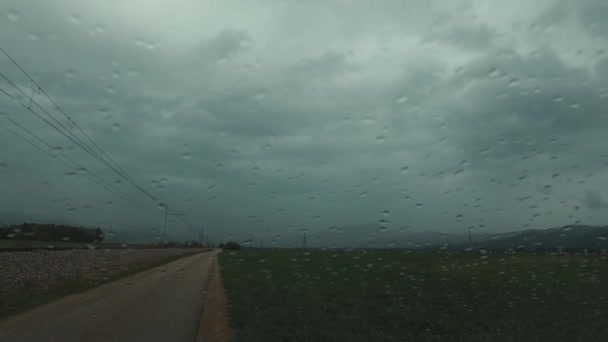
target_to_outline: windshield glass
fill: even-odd
[[[607,195],[608,129],[608,4],[603,0],[490,2],[478,0],[436,1],[152,1],[107,2],[7,0],[0,4],[0,219],[0,248],[70,248],[201,247],[243,248],[219,254],[237,340],[274,339],[250,328],[256,319],[267,326],[299,309],[306,318],[325,311],[346,334],[330,335],[332,327],[303,329],[303,340],[357,338],[365,335],[365,325],[387,333],[384,340],[398,340],[403,332],[389,323],[385,326],[359,319],[355,297],[386,304],[370,309],[385,322],[398,322],[428,307],[430,314],[415,325],[414,339],[472,336],[481,340],[505,336],[541,339],[553,330],[581,337],[585,330],[598,334],[607,318],[608,199]],[[318,303],[311,299],[323,290],[310,290],[311,312],[295,299],[302,289],[314,289],[317,281],[335,285]],[[5,259],[1,272],[17,272],[19,256]],[[541,316],[568,309],[578,317],[552,316],[553,324]],[[32,279],[54,267],[31,266]],[[275,308],[267,312],[247,312],[246,305]],[[71,259],[96,263],[95,258],[76,254]],[[268,287],[260,294],[252,287],[256,280]],[[248,302],[274,290],[266,302]],[[438,295],[461,285],[462,293]],[[286,338],[302,332],[287,330],[279,338]],[[148,253],[128,260],[152,260]],[[354,283],[367,291],[349,292]],[[344,306],[330,306],[332,295]],[[572,329],[559,330],[572,319]],[[530,259],[512,262],[519,254]]]

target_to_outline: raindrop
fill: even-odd
[[[141,47],[145,46],[146,43],[145,42],[142,38],[136,38],[135,43],[136,46]]]
[[[398,104],[402,104],[407,102],[409,100],[407,96],[405,96],[398,98],[397,101]]]
[[[65,174],[68,176],[72,176],[77,175],[77,172],[75,171],[67,171]]]
[[[81,16],[76,14],[75,14],[70,17],[70,22],[74,24],[79,24],[81,21]]]
[[[375,138],[377,143],[384,143],[384,142],[386,138],[384,135],[379,135]]]
[[[114,123],[112,126],[112,130],[115,131],[119,131],[120,129],[120,124],[118,123]]]
[[[104,25],[98,24],[100,25],[96,25],[93,30],[97,34],[101,34],[105,32],[106,28]]]
[[[402,172],[407,172],[409,169],[409,167],[407,166],[403,166],[401,169]]]
[[[128,77],[136,77],[138,75],[138,71],[136,69],[132,69],[128,71],[127,74]]]
[[[498,77],[500,73],[500,71],[496,68],[492,68],[489,72],[489,76],[492,77]]]
[[[186,152],[182,154],[182,158],[185,160],[190,160],[192,158],[190,153],[188,152]]]
[[[416,206],[416,208],[423,208],[424,206],[424,204],[422,203],[418,203],[414,206]]]
[[[509,81],[508,86],[511,87],[515,87],[519,85],[519,79],[515,78],[511,78]]]
[[[12,9],[7,12],[6,16],[9,21],[14,22],[18,21],[20,17],[19,13],[16,10]]]
[[[32,33],[28,33],[30,34],[27,34],[27,38],[32,41],[38,41],[39,39],[39,38],[36,34]]]

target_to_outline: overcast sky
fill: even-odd
[[[417,231],[464,232],[470,225],[491,232],[551,227],[574,223],[607,224],[608,138],[608,2],[600,0],[424,1],[401,0],[249,1],[26,1],[12,0],[0,2],[0,45],[109,157],[155,197],[184,212],[196,228],[202,225],[218,240],[229,237],[267,239],[327,231],[329,227],[371,223],[369,235]],[[163,227],[163,213],[158,204],[115,174],[24,107],[28,106],[52,123],[60,122],[69,130],[68,119],[41,93],[23,97],[5,78],[0,78],[0,97],[0,206],[5,220],[61,221],[119,229],[149,231]],[[10,132],[15,132],[48,151],[48,147],[15,124],[15,121],[54,147],[52,154],[72,166],[64,154],[147,206],[125,199],[84,177],[86,170],[71,170]],[[0,71],[28,95],[33,93],[31,81],[5,56],[0,53]],[[168,227],[170,234],[186,237],[188,226],[172,217]],[[71,136],[94,146],[82,133],[74,129]]]

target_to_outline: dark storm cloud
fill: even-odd
[[[29,4],[11,3],[0,7],[8,21],[0,23],[3,43],[94,140],[135,179],[161,199],[188,213],[196,224],[204,223],[211,232],[242,238],[250,234],[266,234],[268,238],[300,234],[305,229],[321,232],[334,225],[377,223],[386,211],[391,229],[407,225],[413,229],[450,231],[484,223],[491,231],[562,225],[594,215],[589,223],[604,223],[603,199],[585,189],[605,186],[605,138],[608,64],[595,40],[602,39],[601,2],[547,2],[533,6],[521,0],[506,6],[478,1],[430,2],[392,1],[371,4],[365,1],[302,3],[252,5],[227,2],[180,4],[170,12],[149,7],[127,13],[108,6],[70,2],[45,8],[49,15],[39,19]],[[80,177],[66,175],[66,169],[4,133],[0,143],[9,153],[3,157],[1,190],[16,200],[1,203],[10,211],[24,211],[32,202],[46,218],[53,214],[89,224],[119,222],[128,227],[158,227],[161,212],[137,207]],[[99,175],[115,183],[117,176],[58,136],[26,112],[10,113]],[[123,182],[116,185],[140,199],[146,198]],[[1,60],[2,70],[16,77],[20,73]],[[28,90],[28,80],[19,75],[18,85]],[[2,98],[0,110],[16,109]],[[583,199],[585,210],[573,210]],[[175,221],[171,232],[183,228]],[[47,173],[33,175],[43,167]],[[20,18],[8,15],[17,10]]]
[[[608,22],[605,20],[608,15],[608,4],[604,1],[598,1],[586,0],[576,4],[579,6],[580,10],[578,11],[582,25],[600,38],[606,39],[608,32]]]
[[[602,196],[600,193],[593,191],[587,191],[585,197],[585,205],[592,210],[598,210],[606,207],[607,205]]]
[[[205,39],[201,44],[199,50],[200,55],[198,57],[205,61],[214,62],[221,61],[233,57],[245,49],[246,49],[248,43],[251,39],[248,33],[245,31],[230,29],[224,29],[215,36],[209,39]]]
[[[453,21],[448,21],[449,24],[444,26],[439,25],[433,28],[433,29],[426,39],[432,41],[440,41],[445,44],[450,44],[467,49],[489,49],[492,45],[492,41],[497,39],[497,33],[484,24],[470,25],[453,25]]]
[[[605,100],[598,91],[605,83],[586,70],[570,68],[560,63],[554,53],[546,51],[532,56],[510,55],[507,59],[497,55],[492,55],[473,61],[473,74],[464,92],[460,92],[447,123],[450,127],[461,126],[454,133],[467,150],[480,152],[476,156],[481,157],[485,154],[491,155],[493,159],[505,159],[511,162],[512,157],[533,156],[540,153],[549,158],[571,153],[573,149],[586,148],[582,141],[592,144],[596,143],[595,138],[608,123],[604,109]]]

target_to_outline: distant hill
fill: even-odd
[[[517,232],[501,234],[497,234],[487,237],[480,241],[476,241],[475,245],[479,247],[494,249],[499,248],[503,249],[508,248],[545,248],[554,249],[558,248],[569,249],[608,249],[608,226],[570,225],[558,228],[552,228],[544,230],[528,230]]]
[[[464,234],[460,234],[446,233],[434,231],[416,231],[412,230],[407,227],[384,229],[377,224],[370,223],[364,224],[331,227],[324,231],[313,231],[308,234],[308,241],[310,246],[359,247],[376,247],[381,248],[390,247],[409,248],[435,246],[447,244],[451,245],[463,243],[468,241],[468,235]],[[301,239],[293,239],[298,242],[298,247]]]
[[[456,234],[433,231],[414,231],[407,229],[380,229],[377,224],[362,224],[330,228],[326,231],[310,232],[307,237],[309,246],[342,247],[348,246],[375,247],[419,248],[444,246],[454,248],[469,248],[469,237],[467,233]],[[608,249],[608,226],[567,225],[563,227],[540,230],[528,230],[505,233],[474,233],[472,237],[473,247],[477,248],[500,249],[522,248],[531,249],[535,248],[564,249]],[[293,238],[294,246],[301,246],[301,239]]]

